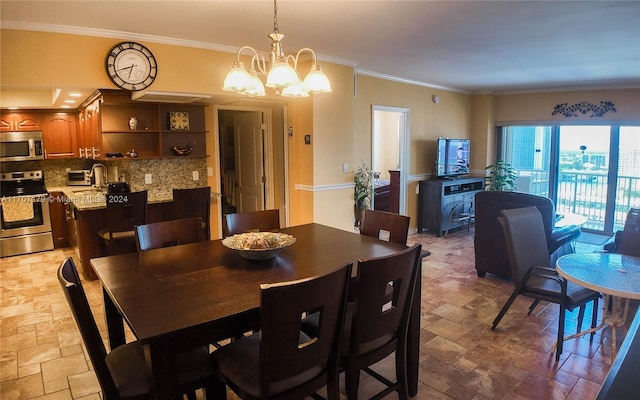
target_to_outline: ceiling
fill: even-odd
[[[278,5],[278,27],[284,35],[283,45],[288,54],[306,46],[314,49],[322,60],[355,66],[356,72],[467,93],[501,93],[608,88],[640,88],[640,1],[455,1],[337,1],[279,0]],[[273,4],[271,0],[248,1],[1,1],[0,6],[2,28],[24,29],[122,37],[145,37],[145,41],[157,41],[232,51],[246,44],[267,53],[271,41],[265,36],[273,30]]]

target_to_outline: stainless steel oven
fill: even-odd
[[[53,239],[52,235],[48,194],[45,187],[42,171],[28,171],[24,172],[17,172],[1,173],[0,186],[2,194],[0,205],[0,218],[1,222],[0,241],[0,256],[4,257],[22,254],[26,254],[53,249]]]
[[[0,161],[20,161],[44,159],[43,140],[42,132],[37,131],[31,132],[0,132]]]

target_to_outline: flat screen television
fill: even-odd
[[[436,177],[443,179],[451,179],[461,175],[469,174],[470,139],[450,139],[438,138],[437,143],[436,168]]]

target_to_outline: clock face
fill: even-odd
[[[138,91],[147,88],[152,84],[156,77],[158,69],[156,59],[148,48],[138,43],[132,42],[122,42],[113,47],[108,53],[106,61],[106,68],[109,76],[113,83],[122,88],[133,91]]]

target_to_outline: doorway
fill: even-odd
[[[218,130],[220,193],[222,194],[220,211],[222,218],[229,213],[253,211],[276,208],[280,210],[281,226],[286,226],[287,219],[285,185],[287,178],[285,172],[286,155],[283,123],[286,110],[282,107],[260,107],[218,106],[216,110]]]
[[[398,202],[397,207],[399,214],[406,215],[406,189],[407,163],[409,128],[409,109],[403,108],[373,105],[372,110],[372,169],[376,177],[374,181],[374,190],[382,187],[391,183],[391,175],[395,171],[399,171],[399,194],[397,199],[391,199],[392,202]],[[373,208],[375,208],[376,194],[373,195]]]

